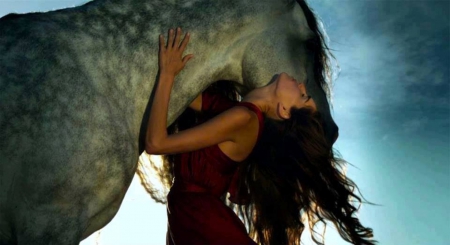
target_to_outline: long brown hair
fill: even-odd
[[[367,239],[373,237],[372,229],[364,227],[354,215],[358,209],[353,206],[351,202],[355,199],[361,203],[361,198],[353,192],[357,185],[343,173],[346,161],[337,157],[331,145],[327,142],[323,128],[323,122],[320,113],[307,108],[291,109],[291,119],[281,121],[265,118],[263,132],[251,154],[239,167],[240,191],[249,193],[249,203],[238,207],[239,212],[249,228],[250,235],[261,244],[300,244],[300,238],[304,228],[304,216],[308,216],[312,239],[318,244],[324,244],[315,237],[314,227],[319,220],[326,226],[325,219],[333,222],[343,239],[354,244],[375,244],[376,241]]]

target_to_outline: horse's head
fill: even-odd
[[[192,42],[188,46],[186,54],[193,52],[196,56],[178,78],[180,82],[175,84],[171,99],[172,105],[183,105],[183,107],[172,106],[169,112],[168,125],[176,118],[200,92],[215,81],[222,80],[235,81],[238,90],[244,95],[250,90],[267,85],[275,75],[285,72],[299,80],[305,82],[308,94],[314,99],[315,103],[325,122],[326,137],[329,141],[334,143],[338,134],[338,128],[331,116],[329,103],[330,91],[325,75],[329,72],[329,55],[315,16],[303,0],[262,0],[258,1],[236,0],[234,1],[216,1],[212,4],[199,5],[195,7],[178,10],[179,16],[188,15],[193,18],[183,23],[182,18],[170,26],[183,26],[192,32]]]
[[[326,51],[321,33],[319,33],[317,23],[315,17],[303,0],[299,0],[287,5],[284,12],[279,12],[275,22],[254,37],[245,50],[242,65],[242,79],[244,87],[251,89],[267,85],[274,77],[274,75],[285,72],[296,78],[299,81],[305,82],[308,93],[314,100],[325,122],[325,130],[328,141],[334,143],[338,136],[338,128],[331,116],[328,98],[331,92],[325,79],[325,75],[328,71]]]

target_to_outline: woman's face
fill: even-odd
[[[308,106],[314,109],[312,110],[317,110],[317,108],[313,98],[310,97],[307,92],[304,83],[304,81],[299,83],[296,79],[292,77],[288,74],[283,71],[278,77],[276,81],[277,85],[276,87],[277,93],[276,93],[279,97],[280,101],[287,111],[288,113],[292,107],[296,108],[300,108]]]

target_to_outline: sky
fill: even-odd
[[[358,186],[363,196],[369,201],[383,206],[362,205],[358,217],[363,225],[372,228],[376,239],[383,245],[441,245],[448,244],[450,229],[450,64],[450,1],[362,0],[310,0],[310,5],[322,20],[329,39],[329,45],[340,67],[340,71],[334,82],[333,116],[340,130],[340,136],[334,146],[344,159],[355,166],[348,166],[347,174]],[[93,244],[116,245],[165,244],[166,220],[165,206],[152,202],[135,177],[118,214],[100,233],[95,233],[80,244],[84,245]],[[80,0],[48,1],[44,0],[12,1],[0,0],[0,16],[13,12],[21,13],[52,10],[79,5],[85,2]],[[350,244],[342,240],[331,225],[327,226],[326,244],[337,245]],[[309,237],[310,233],[305,232],[301,239],[305,245],[314,244]]]

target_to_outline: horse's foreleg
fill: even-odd
[[[64,210],[53,208],[56,206],[48,206],[43,208],[33,208],[24,212],[20,212],[21,214],[16,226],[16,237],[18,245],[78,245],[81,239],[83,218],[81,212],[77,212],[73,210]]]
[[[83,233],[81,239],[84,240],[95,232],[103,228],[104,227],[114,218],[118,211],[122,202],[124,196],[120,196],[120,197],[105,207],[105,208],[89,219],[89,223],[88,223],[87,227]]]

